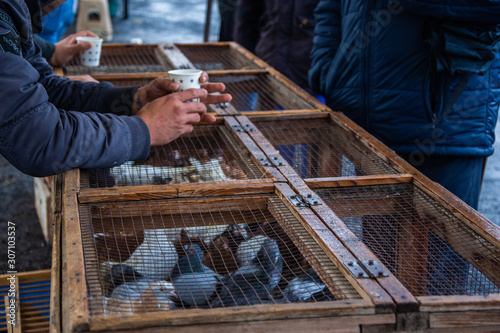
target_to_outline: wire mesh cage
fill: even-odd
[[[312,100],[297,94],[290,88],[290,86],[279,79],[264,71],[260,72],[243,74],[239,73],[212,73],[210,76],[210,81],[224,83],[226,87],[226,92],[232,95],[231,105],[238,111],[243,113],[247,112],[266,111],[277,111],[316,110],[317,106]]]
[[[394,185],[363,186],[331,188],[318,188],[314,191],[342,220],[345,224],[383,263],[414,296],[486,295],[500,293],[500,271],[497,264],[500,259],[500,249],[491,243],[419,188],[413,184],[398,184]]]
[[[174,44],[195,67],[206,71],[211,70],[235,70],[256,69],[261,68],[229,43],[218,43],[216,44]]]
[[[174,68],[167,61],[159,45],[153,44],[136,45],[130,44],[103,44],[101,54],[100,65],[96,67],[91,67],[83,66],[78,58],[73,59],[63,66],[64,75],[104,74],[117,73],[136,73],[165,72]]]
[[[129,316],[146,312],[190,309],[219,308],[261,304],[275,304],[349,300],[360,299],[360,296],[293,214],[275,194],[266,193],[255,195],[184,198],[156,201],[109,203],[96,203],[80,205],[80,212],[86,276],[89,292],[91,315],[116,316]]]
[[[250,158],[250,153],[235,139],[230,129],[223,124],[201,125],[195,126],[193,132],[185,134],[167,145],[151,147],[149,157],[143,162],[131,162],[109,169],[92,169],[82,172],[81,182],[83,187],[106,187],[140,185],[153,185],[206,182],[240,180],[244,179],[261,178],[262,174]]]
[[[20,319],[18,326],[14,328],[15,332],[49,332],[50,308],[50,295],[51,281],[50,270],[42,270],[40,271],[25,272],[17,274],[0,275],[0,296],[2,301],[0,303],[0,332],[12,332],[12,326],[7,323],[13,319],[6,314],[11,311],[8,307],[9,303],[4,303],[4,297],[8,299],[13,290],[18,292],[17,304],[19,308],[17,315]],[[11,286],[15,283],[16,287]],[[16,282],[12,281],[14,277]]]
[[[274,118],[270,121],[256,117],[250,117],[252,122],[279,153],[281,157],[287,161],[298,175],[303,178],[346,177],[370,175],[395,174],[397,173],[390,165],[372,152],[358,140],[354,140],[348,137],[345,130],[341,129],[329,116],[317,118],[313,117],[308,118],[303,116],[299,118]]]

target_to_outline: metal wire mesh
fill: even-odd
[[[497,266],[500,259],[500,250],[494,246],[417,187],[411,184],[388,185],[342,188],[325,188],[316,191],[357,237],[361,239],[404,285],[416,296],[445,295],[486,295],[500,292],[500,271]]]
[[[262,194],[255,196],[180,199],[170,200],[80,205],[80,214],[85,261],[86,277],[89,288],[91,315],[126,316],[145,312],[180,309],[229,307],[256,304],[271,304],[359,299],[359,295],[285,205],[273,195]]]
[[[137,45],[109,46],[103,45],[101,53],[100,65],[96,67],[89,67],[81,65],[80,59],[77,57],[68,62],[63,68],[65,75],[101,74],[120,73],[137,73],[160,72],[165,72],[174,68],[166,63],[159,60],[161,56],[158,52],[156,45]]]
[[[224,70],[247,69],[255,69],[260,68],[243,55],[228,45],[188,45],[176,44],[177,48],[185,55],[196,68],[204,70]]]
[[[272,111],[295,110],[311,110],[316,109],[315,105],[310,101],[306,100],[290,90],[284,83],[278,80],[267,73],[261,73],[257,74],[241,74],[217,75],[210,75],[210,82],[223,82],[226,86],[226,92],[233,96],[231,103],[237,111]]]
[[[291,120],[255,121],[254,123],[263,134],[282,156],[302,178],[341,177],[384,174],[393,174],[397,172],[385,162],[369,151],[358,142],[348,139],[328,117],[319,119],[301,119]]]
[[[262,174],[252,162],[249,156],[244,154],[245,150],[232,138],[225,127],[220,125],[202,125],[194,127],[193,132],[182,136],[165,146],[152,147],[148,159],[140,163],[129,162],[117,167],[109,169],[94,169],[81,172],[81,183],[83,187],[102,187],[171,184],[237,180],[262,177]]]

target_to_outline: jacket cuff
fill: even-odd
[[[150,149],[150,135],[149,130],[147,126],[141,118],[137,116],[133,116],[129,117],[122,117],[127,124],[130,130],[130,138],[131,140],[130,145],[131,149],[128,161],[144,161],[148,157]]]
[[[128,87],[123,87],[105,86],[102,90],[97,105],[99,105],[99,112],[110,113],[117,115],[124,115],[128,116],[131,115],[132,106],[134,94],[140,86]]]

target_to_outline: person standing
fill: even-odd
[[[342,112],[399,154],[429,178],[439,183],[477,210],[485,158],[493,153],[494,134],[500,100],[500,61],[498,51],[500,12],[500,1],[472,0],[461,0],[442,2],[432,2],[420,0],[353,0],[321,0],[315,12],[316,22],[314,42],[311,54],[312,63],[309,76],[312,89],[325,95],[326,103],[331,109]],[[435,263],[435,272],[430,276],[429,294],[461,293],[468,264],[449,246],[436,236],[431,235],[429,261]]]
[[[313,13],[319,0],[237,0],[234,33],[234,40],[289,78],[302,88],[310,92],[308,76],[311,61],[309,56],[312,46],[315,21]]]

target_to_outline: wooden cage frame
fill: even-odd
[[[415,296],[381,264],[384,275],[361,276],[346,266],[348,262],[380,261],[348,228],[331,209],[323,205],[295,206],[292,197],[314,195],[314,190],[323,187],[346,187],[397,184],[411,184],[422,191],[441,207],[479,235],[490,246],[500,250],[500,228],[484,217],[441,186],[431,181],[376,139],[340,112],[332,111],[252,54],[232,43],[209,43],[210,47],[231,47],[261,69],[252,69],[208,72],[214,75],[266,72],[287,87],[289,92],[306,99],[316,106],[313,110],[295,110],[291,112],[271,110],[264,112],[248,114],[213,110],[251,154],[251,159],[267,177],[233,182],[213,182],[193,184],[149,185],[107,188],[81,188],[80,183],[80,170],[72,170],[56,176],[53,184],[55,218],[52,267],[51,332],[79,332],[124,331],[163,332],[166,327],[173,332],[215,331],[226,332],[242,329],[260,331],[267,330],[298,332],[307,330],[337,332],[372,332],[411,331],[440,332],[500,330],[500,293],[483,296]],[[271,193],[283,201],[360,295],[360,299],[305,304],[258,305],[229,309],[197,309],[151,313],[143,317],[111,318],[92,317],[89,312],[79,212],[78,206],[85,203],[150,200],[166,200],[172,198],[252,194]],[[327,119],[335,125],[339,136],[360,146],[371,156],[382,161],[396,172],[391,174],[303,179],[286,163],[273,164],[272,160],[280,156],[258,128],[258,121],[271,121],[280,119]],[[165,54],[170,64],[185,65],[188,60],[175,45],[169,45]],[[160,73],[95,76],[100,79],[158,78]],[[207,44],[189,44],[202,49]]]

